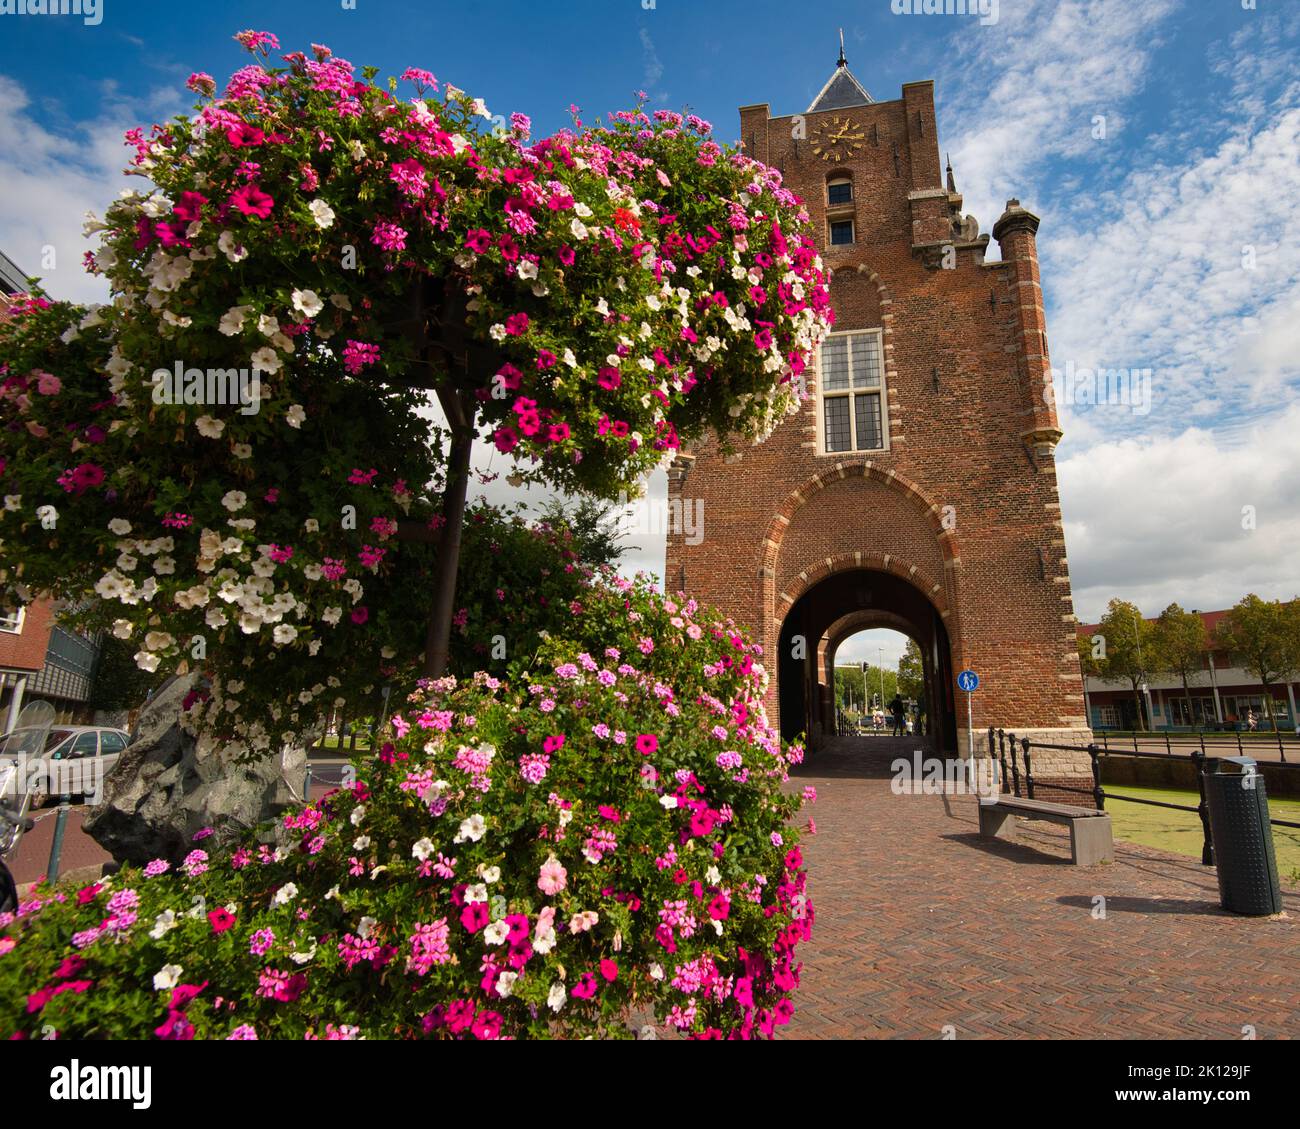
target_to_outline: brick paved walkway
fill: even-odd
[[[793,1022],[782,1034],[796,1038],[897,1037],[938,1039],[950,1025],[957,1038],[1243,1038],[1243,1026],[1254,1026],[1258,1038],[1300,1037],[1300,894],[1286,891],[1282,919],[1243,918],[1220,910],[1215,872],[1190,859],[1117,841],[1115,864],[1080,869],[1069,864],[1068,829],[1047,824],[1022,825],[1020,845],[979,839],[974,796],[895,796],[889,789],[889,761],[916,748],[916,739],[843,738],[802,765],[796,785],[815,784],[819,799],[811,809],[819,833],[805,839],[810,891],[818,914],[812,940],[799,949],[805,964]],[[1096,896],[1106,898],[1106,919],[1091,916]]]

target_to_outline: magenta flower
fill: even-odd
[[[240,121],[227,131],[227,138],[233,147],[239,148],[259,146],[265,141],[265,134],[263,130],[246,122]]]
[[[260,190],[257,185],[250,183],[238,189],[230,198],[229,204],[246,216],[254,216],[264,219],[270,216],[274,201],[271,196]]]
[[[486,903],[471,903],[464,907],[461,913],[460,918],[462,924],[466,930],[472,933],[476,933],[485,928],[489,921],[489,909]]]
[[[636,737],[635,746],[637,752],[643,755],[648,756],[657,752],[659,744],[657,735],[651,734],[641,734]]]
[[[590,972],[584,972],[570,991],[571,996],[578,999],[590,999],[594,997],[597,991],[598,985],[594,975]]]
[[[214,933],[221,933],[232,927],[235,922],[235,917],[223,907],[210,911],[207,915]]]
[[[398,225],[383,221],[376,223],[372,233],[371,242],[385,251],[393,252],[405,249],[406,245],[407,231]]]

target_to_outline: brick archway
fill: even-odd
[[[960,588],[961,554],[956,530],[945,523],[943,507],[914,482],[894,470],[879,467],[874,460],[844,460],[809,479],[786,497],[771,519],[759,548],[756,570],[760,583],[756,622],[761,624],[764,646],[774,647],[781,620],[797,599],[813,585],[838,570],[867,568],[891,573],[911,582],[935,605],[949,632],[956,662],[962,649],[960,625]],[[912,512],[927,523],[937,546],[944,573],[932,576],[915,563],[897,554],[862,550],[833,554],[810,561],[798,574],[797,583],[778,591],[778,569],[787,532],[795,515],[807,505],[814,504],[829,485],[859,477],[884,487],[905,500]]]

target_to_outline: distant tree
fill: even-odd
[[[1256,676],[1263,686],[1266,712],[1271,727],[1277,728],[1273,709],[1272,686],[1289,681],[1300,669],[1300,599],[1287,602],[1263,600],[1252,592],[1239,601],[1220,623],[1217,632],[1218,641],[1235,656],[1242,666]]]
[[[865,675],[865,694],[868,702],[879,696],[878,708],[884,709],[898,691],[898,671],[867,663]]]
[[[837,710],[847,710],[851,702],[859,711],[865,710],[867,698],[864,686],[865,679],[860,665],[837,665],[835,669],[835,697]]]
[[[909,640],[899,661],[897,677],[898,690],[903,697],[921,701],[924,696],[925,685],[922,656],[919,647],[915,641]]]
[[[587,495],[582,495],[575,498],[554,497],[542,508],[539,521],[557,529],[567,529],[572,538],[571,546],[579,561],[587,566],[616,565],[632,546],[622,543],[622,534],[617,528],[612,515],[617,508],[615,503]]]
[[[1138,729],[1147,728],[1140,690],[1152,667],[1155,650],[1153,626],[1145,620],[1136,604],[1112,598],[1098,626],[1099,642],[1095,644],[1089,638],[1086,652],[1090,666],[1085,665],[1085,670],[1107,681],[1127,681],[1131,688],[1136,710]],[[1079,651],[1082,657],[1085,652],[1082,639]]]
[[[1171,673],[1179,678],[1184,690],[1189,722],[1194,716],[1190,687],[1191,678],[1203,670],[1209,641],[1205,625],[1198,613],[1185,611],[1176,602],[1170,604],[1157,619],[1152,634],[1154,651],[1152,668]]]

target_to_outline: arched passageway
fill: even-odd
[[[814,585],[791,606],[780,628],[777,677],[781,734],[787,741],[803,733],[813,748],[836,730],[833,679],[834,653],[842,641],[860,630],[886,626],[906,634],[917,643],[921,651],[930,736],[936,750],[955,753],[957,728],[952,691],[952,664],[950,642],[943,620],[929,598],[911,583],[891,573],[866,568],[837,571]]]

